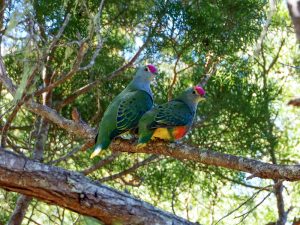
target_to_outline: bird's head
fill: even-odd
[[[196,87],[191,87],[186,89],[179,97],[179,99],[181,99],[185,102],[190,105],[195,105],[195,106],[201,101],[205,100],[205,91],[202,87],[198,86],[194,86]]]
[[[136,77],[144,81],[151,81],[155,78],[158,73],[158,72],[157,68],[153,65],[150,64],[145,66],[139,67],[137,72]]]
[[[205,93],[206,93],[204,89],[200,86],[197,86],[193,87],[192,95],[197,96],[195,97],[198,101],[202,101],[205,100],[206,96],[205,98]]]

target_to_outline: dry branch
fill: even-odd
[[[0,149],[0,186],[7,190],[20,193],[37,198],[48,203],[58,205],[76,212],[102,220],[106,225],[120,223],[124,225],[133,225],[138,224],[151,225],[155,224],[157,225],[170,224],[177,225],[181,224],[192,225],[192,223],[169,213],[156,208],[149,204],[133,197],[129,194],[123,193],[98,183],[92,181],[80,174],[34,161],[29,159],[18,156],[3,149]]]
[[[210,150],[204,150],[198,147],[190,146],[186,144],[167,144],[163,142],[153,142],[147,145],[145,148],[139,149],[134,146],[132,142],[127,141],[119,139],[111,144],[111,149],[114,151],[130,152],[135,153],[141,153],[156,154],[168,156],[181,160],[187,160],[205,164],[210,165],[251,173],[253,177],[256,177],[272,179],[279,179],[291,181],[295,181],[300,180],[300,165],[276,165],[256,160],[238,156],[217,152]]]
[[[291,100],[288,102],[288,105],[291,105],[299,107],[300,105],[300,98],[296,98]]]

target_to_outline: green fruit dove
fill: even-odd
[[[139,121],[143,114],[149,110],[153,107],[153,95],[150,86],[151,81],[152,81],[157,73],[156,67],[152,65],[148,65],[143,67],[138,68],[137,72],[133,79],[123,91],[119,95],[115,97],[106,110],[99,125],[98,132],[96,139],[96,143],[94,151],[91,156],[91,159],[100,154],[101,150],[104,150],[108,148],[111,142],[115,137],[125,133],[137,127]]]
[[[199,86],[194,87],[186,89],[183,93],[176,98],[168,102],[153,108],[149,111],[143,115],[139,122],[138,126],[139,134],[139,138],[137,147],[140,148],[144,147],[149,140],[157,138],[165,140],[172,141],[180,139],[188,132],[191,127],[194,118],[196,113],[197,106],[199,102],[205,99],[205,92],[203,88]]]

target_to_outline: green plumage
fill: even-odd
[[[138,143],[141,144],[147,143],[151,139],[154,132],[157,128],[169,128],[171,129],[180,126],[186,126],[187,128],[191,126],[195,113],[195,112],[191,110],[189,106],[185,102],[174,100],[155,107],[144,115],[141,119],[139,123],[139,139]],[[170,135],[172,135],[171,133],[170,131]]]
[[[192,124],[195,114],[198,102],[204,99],[203,95],[199,94],[194,88],[188,88],[179,96],[175,99],[161,105],[155,107],[151,110],[144,114],[139,122],[138,129],[139,127],[139,135],[138,146],[143,147],[151,138],[156,136],[162,139],[173,140],[181,138],[188,131]],[[164,129],[158,129],[160,128],[166,128]]]
[[[152,116],[145,115],[143,119],[149,119],[153,121],[148,125],[148,129],[153,129],[163,127],[167,128],[170,127],[183,126],[191,123],[193,119],[194,114],[186,103],[176,100],[174,100],[156,107],[151,111],[154,111],[155,115],[154,119],[151,118]]]
[[[153,103],[152,98],[147,92],[140,90],[131,90],[124,93],[123,92],[115,98],[113,102],[109,106],[105,112],[99,127],[97,140],[96,145],[101,145],[101,149],[107,149],[112,139],[119,135],[137,127],[138,122],[144,113],[152,108]]]
[[[130,83],[112,102],[108,107],[105,112],[99,125],[98,134],[96,139],[96,143],[95,150],[91,156],[91,158],[99,154],[101,150],[108,148],[111,142],[115,137],[133,129],[137,127],[139,121],[143,114],[152,108],[153,104],[152,93],[150,87],[150,83],[153,78],[153,74],[147,70],[147,67],[141,67],[138,71],[135,77]]]

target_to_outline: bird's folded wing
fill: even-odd
[[[178,101],[171,101],[157,107],[157,113],[155,118],[153,122],[149,125],[148,129],[153,129],[161,127],[170,127],[183,126],[187,125],[191,122],[193,118],[193,114],[189,108],[185,103]]]
[[[119,132],[126,131],[133,128],[137,126],[139,120],[144,113],[151,109],[153,105],[153,101],[151,96],[146,92],[141,90],[135,90],[137,91],[132,91],[127,93],[123,96],[119,106],[118,109],[116,121],[117,121],[117,128]]]

